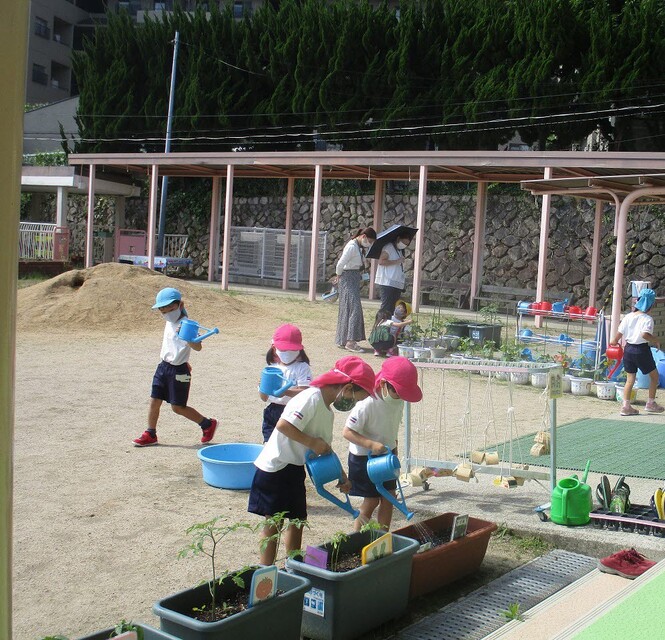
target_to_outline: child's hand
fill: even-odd
[[[314,438],[311,446],[310,447],[311,450],[318,455],[323,455],[328,453],[332,450],[329,444],[324,440],[320,438]]]
[[[342,493],[347,494],[348,494],[351,489],[352,485],[348,477],[344,476],[343,479],[338,482],[337,486]]]
[[[370,449],[373,455],[381,455],[387,453],[387,449],[382,443],[376,442],[372,442]]]

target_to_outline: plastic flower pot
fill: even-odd
[[[571,377],[571,394],[581,396],[589,395],[591,386],[593,383],[593,378],[575,377]]]
[[[303,609],[303,596],[309,587],[309,581],[305,578],[279,570],[277,584],[277,589],[279,594],[252,607],[224,619],[213,622],[204,622],[190,616],[193,608],[200,608],[210,602],[209,585],[205,584],[176,593],[157,602],[153,607],[153,613],[160,618],[160,629],[182,640],[225,640],[229,638],[242,638],[242,640],[264,640],[268,637],[274,637],[277,629],[279,639],[300,640]],[[218,599],[220,603],[238,588],[227,578],[218,587]],[[251,582],[252,569],[242,574],[248,589]]]
[[[412,347],[404,345],[399,345],[398,348],[398,352],[399,356],[405,357],[408,358],[413,358],[414,356],[414,350]]]
[[[600,381],[595,383],[597,397],[601,399],[608,400],[614,400],[616,396],[616,384],[611,381]]]
[[[618,383],[615,387],[616,395],[616,400],[619,402],[623,402],[624,385],[618,385]],[[637,398],[637,390],[634,385],[631,394],[630,402],[635,402]]]
[[[313,640],[345,640],[357,637],[403,614],[407,606],[413,556],[420,545],[416,540],[398,535],[392,535],[393,553],[346,572],[335,572],[292,559],[287,559],[287,568],[297,575],[305,577],[311,582],[312,591],[305,595],[305,611],[303,615],[302,635]],[[350,534],[348,539],[340,544],[339,554],[358,553],[373,540],[369,531]],[[331,554],[333,545],[326,544],[321,547]]]
[[[431,592],[461,579],[478,570],[484,558],[492,532],[497,529],[497,524],[470,517],[466,535],[453,541],[447,542],[418,553],[413,556],[411,578],[408,597],[412,599]],[[450,531],[456,513],[445,513],[396,530],[396,534],[415,539],[421,544],[422,526],[436,535]]]
[[[527,372],[523,372],[520,371],[516,372],[510,372],[510,379],[513,384],[524,385],[528,385],[530,381],[530,374]]]
[[[565,374],[562,378],[562,388],[563,392],[571,392],[571,378],[574,377],[569,374]]]
[[[532,373],[530,377],[531,385],[538,388],[544,388],[547,386],[548,376],[547,372],[536,372]]]

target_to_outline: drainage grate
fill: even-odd
[[[508,622],[500,612],[508,609],[511,603],[520,602],[522,612],[526,611],[598,567],[596,559],[562,550],[554,550],[544,556],[510,572],[459,600],[444,607],[437,612],[402,630],[394,637],[400,640],[480,640]]]

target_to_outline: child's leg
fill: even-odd
[[[151,397],[150,400],[148,415],[148,429],[156,430],[161,407],[163,401],[157,398]]]
[[[630,406],[630,400],[633,388],[636,378],[636,373],[627,373],[627,377],[626,382],[624,388],[623,398],[623,402],[624,406]]]
[[[262,529],[262,533],[260,555],[260,563],[264,565],[271,565],[275,562],[276,548],[276,539],[275,537],[278,532],[277,528],[273,525],[266,524]]]
[[[360,531],[361,527],[369,522],[375,509],[379,504],[381,498],[369,497],[365,497],[362,502],[359,509],[360,514],[356,519],[354,523],[354,531]]]
[[[289,524],[284,534],[284,541],[287,554],[294,551],[301,549],[302,545],[302,526],[297,526],[293,524]]]
[[[665,409],[655,402],[656,391],[659,383],[659,375],[656,368],[649,373],[650,378],[649,397],[644,409],[649,413],[662,413]]]
[[[380,500],[377,516],[377,520],[380,525],[387,531],[389,531],[393,513],[393,504],[387,499],[382,497]]]
[[[171,405],[172,410],[177,414],[182,416],[190,420],[199,424],[206,418],[193,408],[189,406]]]

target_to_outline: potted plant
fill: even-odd
[[[520,360],[521,352],[521,346],[515,341],[506,341],[502,346],[500,360],[506,363],[516,362]],[[511,376],[510,372],[505,371],[503,372],[497,372],[497,378],[501,380],[508,380]]]
[[[561,366],[563,370],[562,389],[565,392],[571,392],[571,375],[569,372],[572,360],[567,351],[559,351],[552,356],[553,361]]]
[[[377,532],[365,530],[348,535],[339,533],[329,542],[317,547],[328,558],[324,566],[315,566],[306,561],[308,557],[287,559],[287,568],[297,575],[308,578],[313,587],[312,598],[319,598],[315,603],[306,595],[302,630],[303,636],[317,640],[343,640],[357,637],[370,630],[403,614],[407,606],[412,559],[419,545],[417,541],[397,535],[389,534],[392,545],[392,553],[343,572],[336,571],[343,556],[360,556],[362,549],[375,540]]]
[[[147,625],[140,623],[129,622],[122,620],[121,622],[110,628],[83,637],[78,640],[106,640],[110,639],[127,640],[133,639],[138,640],[178,640],[175,636]],[[66,640],[66,638],[59,636],[55,636],[54,639],[61,640]]]
[[[482,345],[487,341],[493,341],[496,345],[500,345],[501,341],[501,335],[503,326],[498,320],[498,308],[494,303],[481,308],[479,313],[483,322],[469,324],[468,329],[468,334],[474,342]]]
[[[409,595],[411,599],[434,591],[473,573],[478,570],[485,555],[492,532],[497,529],[497,524],[470,517],[465,535],[453,540],[451,534],[456,513],[445,513],[440,515],[420,521],[416,526],[412,524],[395,530],[396,534],[417,540],[421,550],[413,556]]]
[[[600,362],[596,372],[594,384],[596,389],[596,394],[598,398],[606,400],[613,400],[616,396],[616,383],[608,379],[609,365],[609,361],[605,356]]]
[[[255,593],[265,592],[268,587],[273,595],[249,607],[249,589],[253,574],[260,568],[247,566],[233,572],[217,570],[217,559],[224,539],[227,535],[243,530],[254,532],[257,528],[245,523],[224,524],[220,516],[208,522],[193,525],[186,531],[191,537],[191,543],[179,552],[179,558],[206,556],[210,561],[211,578],[199,586],[185,590],[158,601],[153,607],[153,611],[160,619],[160,629],[185,640],[197,640],[203,638],[211,640],[233,637],[256,640],[262,640],[279,629],[279,637],[299,640],[302,616],[303,593],[309,588],[309,580],[281,571],[277,572],[276,592],[273,585],[258,585]],[[280,535],[283,527],[283,514],[276,514],[271,519]]]

